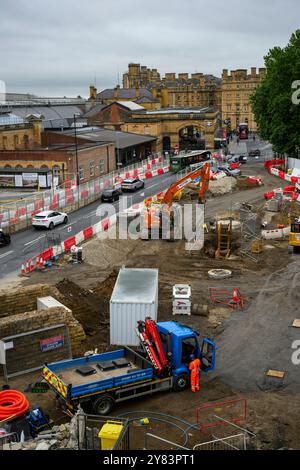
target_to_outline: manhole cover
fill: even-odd
[[[213,269],[208,272],[209,277],[213,279],[224,279],[229,278],[232,276],[232,272],[230,270],[222,269]]]

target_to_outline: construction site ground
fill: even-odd
[[[217,366],[214,374],[202,375],[201,391],[194,395],[188,390],[182,393],[164,393],[127,402],[117,407],[115,415],[138,410],[162,412],[182,418],[192,423],[196,422],[196,410],[200,406],[207,403],[224,401],[242,397],[247,399],[248,416],[246,422],[240,424],[258,435],[258,449],[300,448],[299,426],[300,418],[299,367],[292,364],[292,343],[300,337],[300,331],[290,325],[300,315],[295,307],[300,299],[300,255],[287,255],[287,241],[268,241],[258,263],[246,258],[241,258],[237,250],[230,259],[213,259],[205,252],[186,252],[184,241],[170,243],[160,240],[144,242],[137,240],[100,240],[96,238],[83,245],[85,262],[81,265],[69,264],[66,258],[51,269],[33,274],[28,278],[22,280],[22,285],[31,285],[39,283],[55,285],[65,298],[65,303],[84,327],[88,339],[82,348],[82,353],[97,348],[100,353],[109,349],[109,302],[120,267],[159,268],[159,321],[172,320],[172,285],[177,284],[191,284],[193,304],[198,306],[191,317],[175,317],[175,321],[180,321],[195,328],[201,335],[213,338],[217,344]],[[235,210],[235,203],[246,202],[258,207],[262,205],[264,192],[280,185],[279,180],[268,174],[261,166],[252,170],[252,174],[263,176],[265,186],[232,193],[208,200],[205,217],[210,218],[216,213],[220,214]],[[209,300],[208,287],[237,287],[246,298],[245,310],[238,310],[212,305]],[[41,405],[55,421],[65,419],[55,407],[50,394],[36,395],[28,394],[31,405]],[[181,444],[181,436],[177,431],[152,422],[151,432]],[[10,385],[23,391],[28,384],[40,379],[40,372],[13,379]],[[219,268],[232,270],[232,278],[216,281],[209,278],[207,271]],[[285,372],[284,380],[267,378],[266,372],[271,369]],[[228,428],[228,435],[236,434],[236,430]],[[143,443],[137,439],[135,446],[142,447]],[[200,440],[200,436],[194,434],[193,441]],[[276,223],[280,222],[280,217],[276,214]]]

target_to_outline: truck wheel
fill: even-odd
[[[187,388],[188,384],[188,378],[187,374],[182,374],[175,378],[174,381],[173,388],[175,392],[181,392],[185,390]]]
[[[94,400],[96,401],[93,402],[92,409],[93,413],[96,415],[108,416],[110,414],[113,409],[115,405],[114,399],[109,395],[104,395]]]

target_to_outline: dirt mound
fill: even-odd
[[[67,307],[71,309],[76,319],[80,322],[88,336],[95,336],[99,330],[100,326],[108,324],[109,304],[109,299],[105,296],[82,288],[75,283],[67,279],[65,279],[56,285],[56,287],[62,296],[62,301]]]
[[[231,177],[225,177],[223,178],[215,181],[211,181],[209,187],[209,192],[214,196],[218,196],[226,194],[231,192],[235,189],[237,185],[237,181],[235,178]]]

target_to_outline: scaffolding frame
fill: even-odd
[[[241,256],[247,257],[257,264],[260,260],[262,251],[263,241],[261,235],[261,226],[259,222],[258,215],[257,213],[253,211],[253,206],[243,203],[240,207],[241,234]]]

